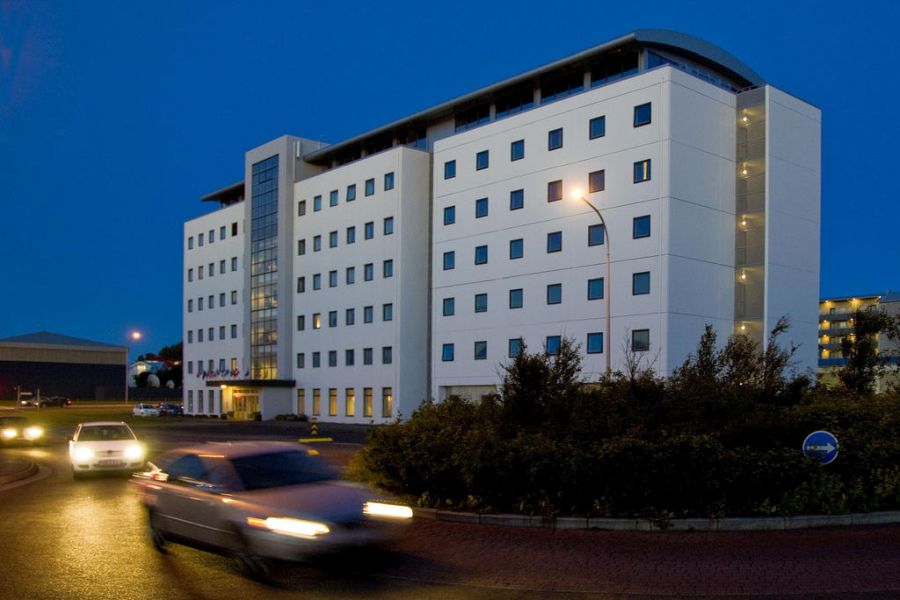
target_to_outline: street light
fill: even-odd
[[[599,219],[603,229],[605,251],[606,269],[604,284],[604,294],[606,297],[605,309],[606,307],[606,331],[604,335],[604,346],[603,350],[606,356],[606,369],[607,375],[611,373],[611,346],[610,341],[612,333],[611,330],[611,295],[610,247],[609,230],[599,209],[584,196],[581,191],[576,189],[571,194],[572,199],[576,200],[580,200],[590,207],[596,214]]]
[[[129,347],[126,343],[126,360],[125,365],[126,369],[125,374],[125,402],[128,403],[129,399],[129,393],[128,391],[129,387],[130,375],[129,352]],[[143,335],[140,331],[134,330],[129,333],[127,337],[134,342],[141,340]]]

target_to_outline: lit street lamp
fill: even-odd
[[[597,215],[603,228],[603,244],[605,247],[606,271],[604,282],[604,295],[606,299],[605,305],[606,311],[606,331],[604,335],[604,346],[603,351],[606,357],[606,371],[609,375],[611,371],[611,346],[610,341],[612,333],[611,330],[611,303],[612,295],[611,291],[610,248],[609,230],[601,213],[598,208],[583,195],[579,189],[572,192],[572,198],[576,200],[580,200],[589,206]]]
[[[129,396],[130,369],[129,358],[129,347],[126,343],[125,380],[125,403],[129,401],[128,395]],[[135,330],[130,332],[127,337],[134,342],[141,340],[143,335],[140,331]]]

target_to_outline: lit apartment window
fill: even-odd
[[[633,239],[645,238],[651,236],[651,218],[648,214],[644,216],[636,217],[633,220]]]
[[[521,353],[522,349],[522,338],[513,338],[508,340],[508,358],[515,358]]]
[[[355,283],[355,267],[351,266],[346,268],[345,275],[345,282],[348,286]]]
[[[312,329],[317,330],[321,328],[321,314],[319,313],[314,313],[312,316]]]
[[[393,234],[394,230],[394,219],[391,215],[391,217],[385,217],[383,223],[383,235],[389,235]]]
[[[317,252],[321,251],[321,235],[317,235],[313,237],[313,252]]]
[[[355,388],[345,388],[345,416],[352,417],[355,415]]]
[[[548,202],[552,202],[561,200],[563,195],[563,187],[562,180],[557,180],[548,182],[548,187],[547,198]]]
[[[476,341],[474,344],[474,360],[487,360],[487,341]]]
[[[556,231],[558,232],[551,232],[547,234],[547,253],[551,253],[560,252],[562,249],[562,232]]]
[[[605,170],[600,170],[589,173],[589,192],[592,193],[603,191],[605,188]]]
[[[605,235],[604,226],[601,224],[597,224],[588,226],[588,246],[604,245]]]
[[[478,218],[486,217],[488,214],[488,198],[481,198],[476,200],[475,207],[475,217]]]
[[[562,284],[556,283],[558,284],[548,284],[546,287],[546,301],[548,305],[557,304],[561,304]]]
[[[329,206],[333,207],[338,205],[339,199],[339,194],[338,190],[332,190],[329,195]]]
[[[525,155],[525,144],[524,140],[518,140],[511,143],[510,150],[510,160],[514,161],[523,159]]]
[[[346,308],[345,311],[345,326],[351,326],[355,324],[355,308]]]
[[[374,277],[374,263],[368,263],[364,265],[364,281],[372,281]]]
[[[548,132],[548,151],[552,151],[563,147],[563,128],[558,128]]]
[[[443,362],[452,362],[454,359],[454,343],[444,343],[442,346],[441,358]]]
[[[373,323],[373,306],[364,306],[363,311],[363,320],[365,324]]]
[[[356,184],[352,184],[347,186],[346,193],[346,202],[350,202],[356,199]]]
[[[455,298],[451,297],[447,298],[444,298],[442,302],[442,312],[443,316],[451,316],[455,314]]]
[[[650,345],[649,329],[641,329],[639,330],[632,330],[631,335],[632,339],[631,341],[632,351],[638,352],[639,351],[649,351]]]
[[[510,240],[509,247],[509,259],[519,259],[523,257],[524,253],[524,243],[522,238]]]
[[[446,225],[455,224],[455,206],[449,206],[444,208],[443,215],[443,224]]]
[[[603,332],[594,332],[587,334],[586,350],[588,354],[603,353]]]
[[[587,299],[590,300],[604,299],[604,278],[596,278],[594,279],[589,279],[587,283]]]
[[[317,273],[318,274],[314,274],[312,280],[312,284],[313,290],[320,290],[321,288],[321,274]]]
[[[637,183],[651,180],[651,159],[647,159],[640,161],[634,163],[634,175],[633,182]]]
[[[384,303],[382,309],[382,318],[385,322],[393,320],[393,303]]]
[[[373,365],[373,348],[363,348],[363,365]]]
[[[652,114],[651,103],[648,103],[640,105],[634,107],[634,118],[633,127],[639,127],[645,125],[650,124],[652,120]]]
[[[306,200],[302,200],[298,202],[298,216],[305,216],[306,212]]]
[[[384,190],[386,191],[390,190],[394,188],[394,172],[389,172],[384,175]]]
[[[546,354],[551,355],[558,355],[560,347],[561,340],[561,336],[557,335],[553,336],[547,336],[545,340],[545,348]]]
[[[355,226],[350,226],[346,228],[346,234],[345,238],[346,240],[346,244],[355,244]]]
[[[383,278],[389,278],[393,276],[393,259],[388,259],[383,261]]]
[[[633,282],[632,291],[633,295],[645,295],[650,293],[650,272],[633,273]]]
[[[524,191],[525,190],[521,189],[510,191],[510,210],[516,210],[524,208]]]
[[[382,388],[382,417],[391,417],[393,414],[393,397],[392,388],[388,387]]]
[[[364,191],[366,197],[374,195],[375,191],[375,182],[374,178],[365,180]]]
[[[521,288],[509,290],[509,309],[518,309],[523,307],[523,289]]]
[[[382,364],[392,364],[392,346],[386,346],[382,348]]]
[[[321,195],[316,195],[313,199],[313,211],[316,212],[320,211],[322,207],[322,199]]]
[[[605,135],[605,116],[601,116],[591,119],[589,122],[589,139],[594,139],[606,136]]]
[[[488,295],[485,293],[479,293],[474,296],[474,312],[477,313],[487,312],[488,308]]]
[[[453,270],[455,267],[455,251],[447,251],[443,253],[443,270]]]
[[[321,413],[321,390],[318,388],[314,388],[313,391],[312,412],[313,416],[319,416]]]
[[[364,239],[367,240],[373,239],[374,235],[374,222],[368,222],[364,224]]]
[[[372,404],[373,392],[371,387],[365,387],[364,392],[363,417],[371,417],[373,413]]]
[[[297,318],[297,331],[301,331],[305,330],[305,315],[298,315]]]
[[[488,245],[480,245],[475,248],[474,260],[474,264],[477,265],[487,264],[488,260]]]
[[[444,163],[444,179],[453,179],[456,175],[456,160],[451,160]]]
[[[476,157],[476,170],[481,170],[489,168],[489,151],[487,150],[477,152]]]
[[[338,232],[336,231],[333,231],[329,232],[329,248],[333,248],[337,247],[338,243]]]

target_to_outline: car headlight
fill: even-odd
[[[89,448],[85,447],[76,447],[73,451],[72,457],[78,462],[84,462],[90,460],[94,455],[93,451]]]
[[[276,533],[296,537],[311,539],[323,535],[330,533],[329,527],[323,523],[291,518],[285,518],[271,517],[263,519],[252,517],[247,517],[247,524],[253,527],[267,529]]]
[[[42,427],[38,426],[29,426],[24,430],[24,434],[27,439],[32,441],[42,437],[44,435],[44,431]]]
[[[2,435],[3,439],[14,439],[17,435],[17,430],[14,428],[4,428],[2,431]]]
[[[126,447],[124,451],[124,456],[127,460],[132,461],[141,460],[144,455],[144,450],[140,445],[134,444]]]
[[[412,518],[413,512],[411,508],[407,506],[378,502],[366,502],[363,507],[364,514],[368,516],[389,518],[396,519],[407,519]]]

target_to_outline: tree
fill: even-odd
[[[878,335],[884,335],[895,340],[900,338],[900,324],[897,319],[877,307],[871,306],[865,309],[858,309],[852,313],[852,322],[854,326],[854,333],[844,336],[841,342],[842,353],[847,362],[838,372],[838,377],[842,385],[847,389],[861,395],[867,395],[872,392],[875,382],[884,372],[887,358],[878,354]]]

